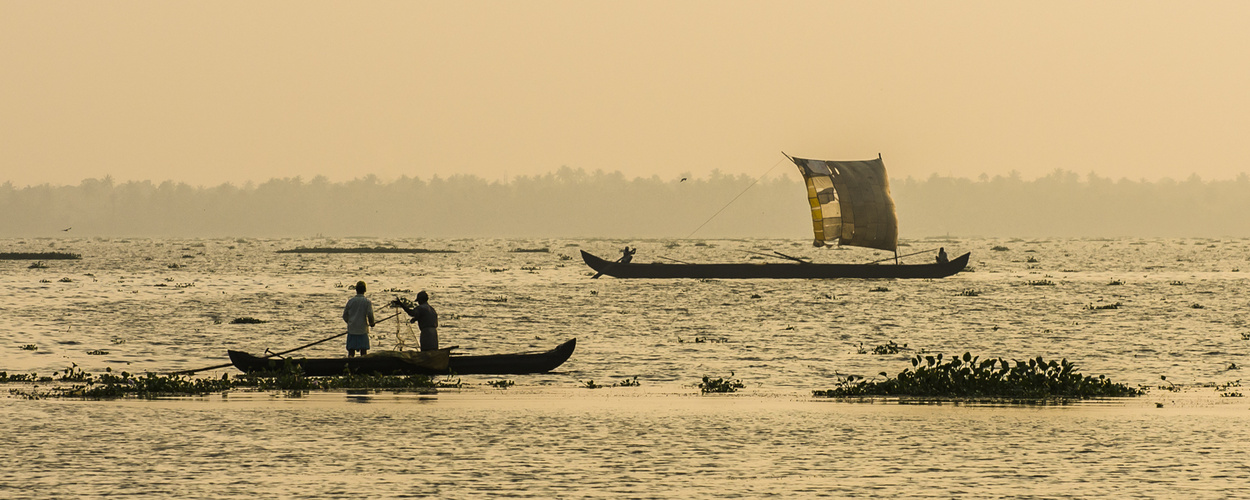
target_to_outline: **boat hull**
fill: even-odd
[[[971,253],[966,253],[944,264],[923,264],[909,265],[786,263],[684,264],[664,263],[623,263],[607,261],[585,251],[580,252],[587,265],[599,273],[619,278],[700,278],[723,279],[821,279],[854,278],[864,279],[877,278],[940,278],[953,275],[965,269]]]
[[[347,373],[397,375],[506,374],[525,374],[550,372],[568,360],[575,348],[577,339],[572,339],[548,351],[542,352],[460,356],[446,354],[447,349],[442,349],[444,362],[440,363],[436,359],[428,362],[411,362],[402,358],[385,357],[323,358],[263,358],[239,351],[228,351],[232,364],[241,371],[251,373],[281,370],[287,361],[300,367],[306,376],[333,376]]]

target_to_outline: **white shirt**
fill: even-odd
[[[347,301],[343,314],[343,318],[347,325],[347,333],[350,335],[367,335],[369,332],[369,321],[373,316],[372,304],[364,295],[358,294]]]

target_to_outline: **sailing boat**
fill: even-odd
[[[941,278],[958,273],[966,267],[970,254],[966,253],[944,263],[904,265],[898,263],[897,245],[898,225],[884,164],[880,156],[876,159],[855,161],[835,161],[798,158],[787,156],[799,169],[805,180],[813,224],[814,246],[823,247],[834,241],[839,245],[866,247],[894,252],[895,264],[820,264],[774,252],[794,262],[780,263],[654,263],[612,262],[582,251],[583,260],[598,273],[620,278],[714,278],[733,279],[774,278],[824,279],[835,278]]]

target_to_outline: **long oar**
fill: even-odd
[[[917,255],[923,253],[931,252],[938,249],[929,249],[927,250],[923,250],[904,255],[889,257],[875,261],[867,263],[868,264],[873,264],[881,262],[892,259],[896,260],[900,258],[905,257]]]
[[[289,350],[276,353],[272,353],[262,357],[263,358],[278,356],[316,345],[347,335],[347,331],[327,338],[323,339]],[[171,372],[170,375],[187,375],[203,371],[228,367],[233,365],[233,363],[222,364],[196,369]],[[375,321],[375,325],[382,322],[398,316],[401,313],[396,313],[381,320]]]

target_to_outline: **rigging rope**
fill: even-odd
[[[685,238],[688,239],[709,222],[721,213],[725,209],[735,201],[743,194],[770,173],[779,164],[783,163],[783,160],[779,160],[762,175],[749,185],[745,189],[732,199],[719,210],[701,224]]]

